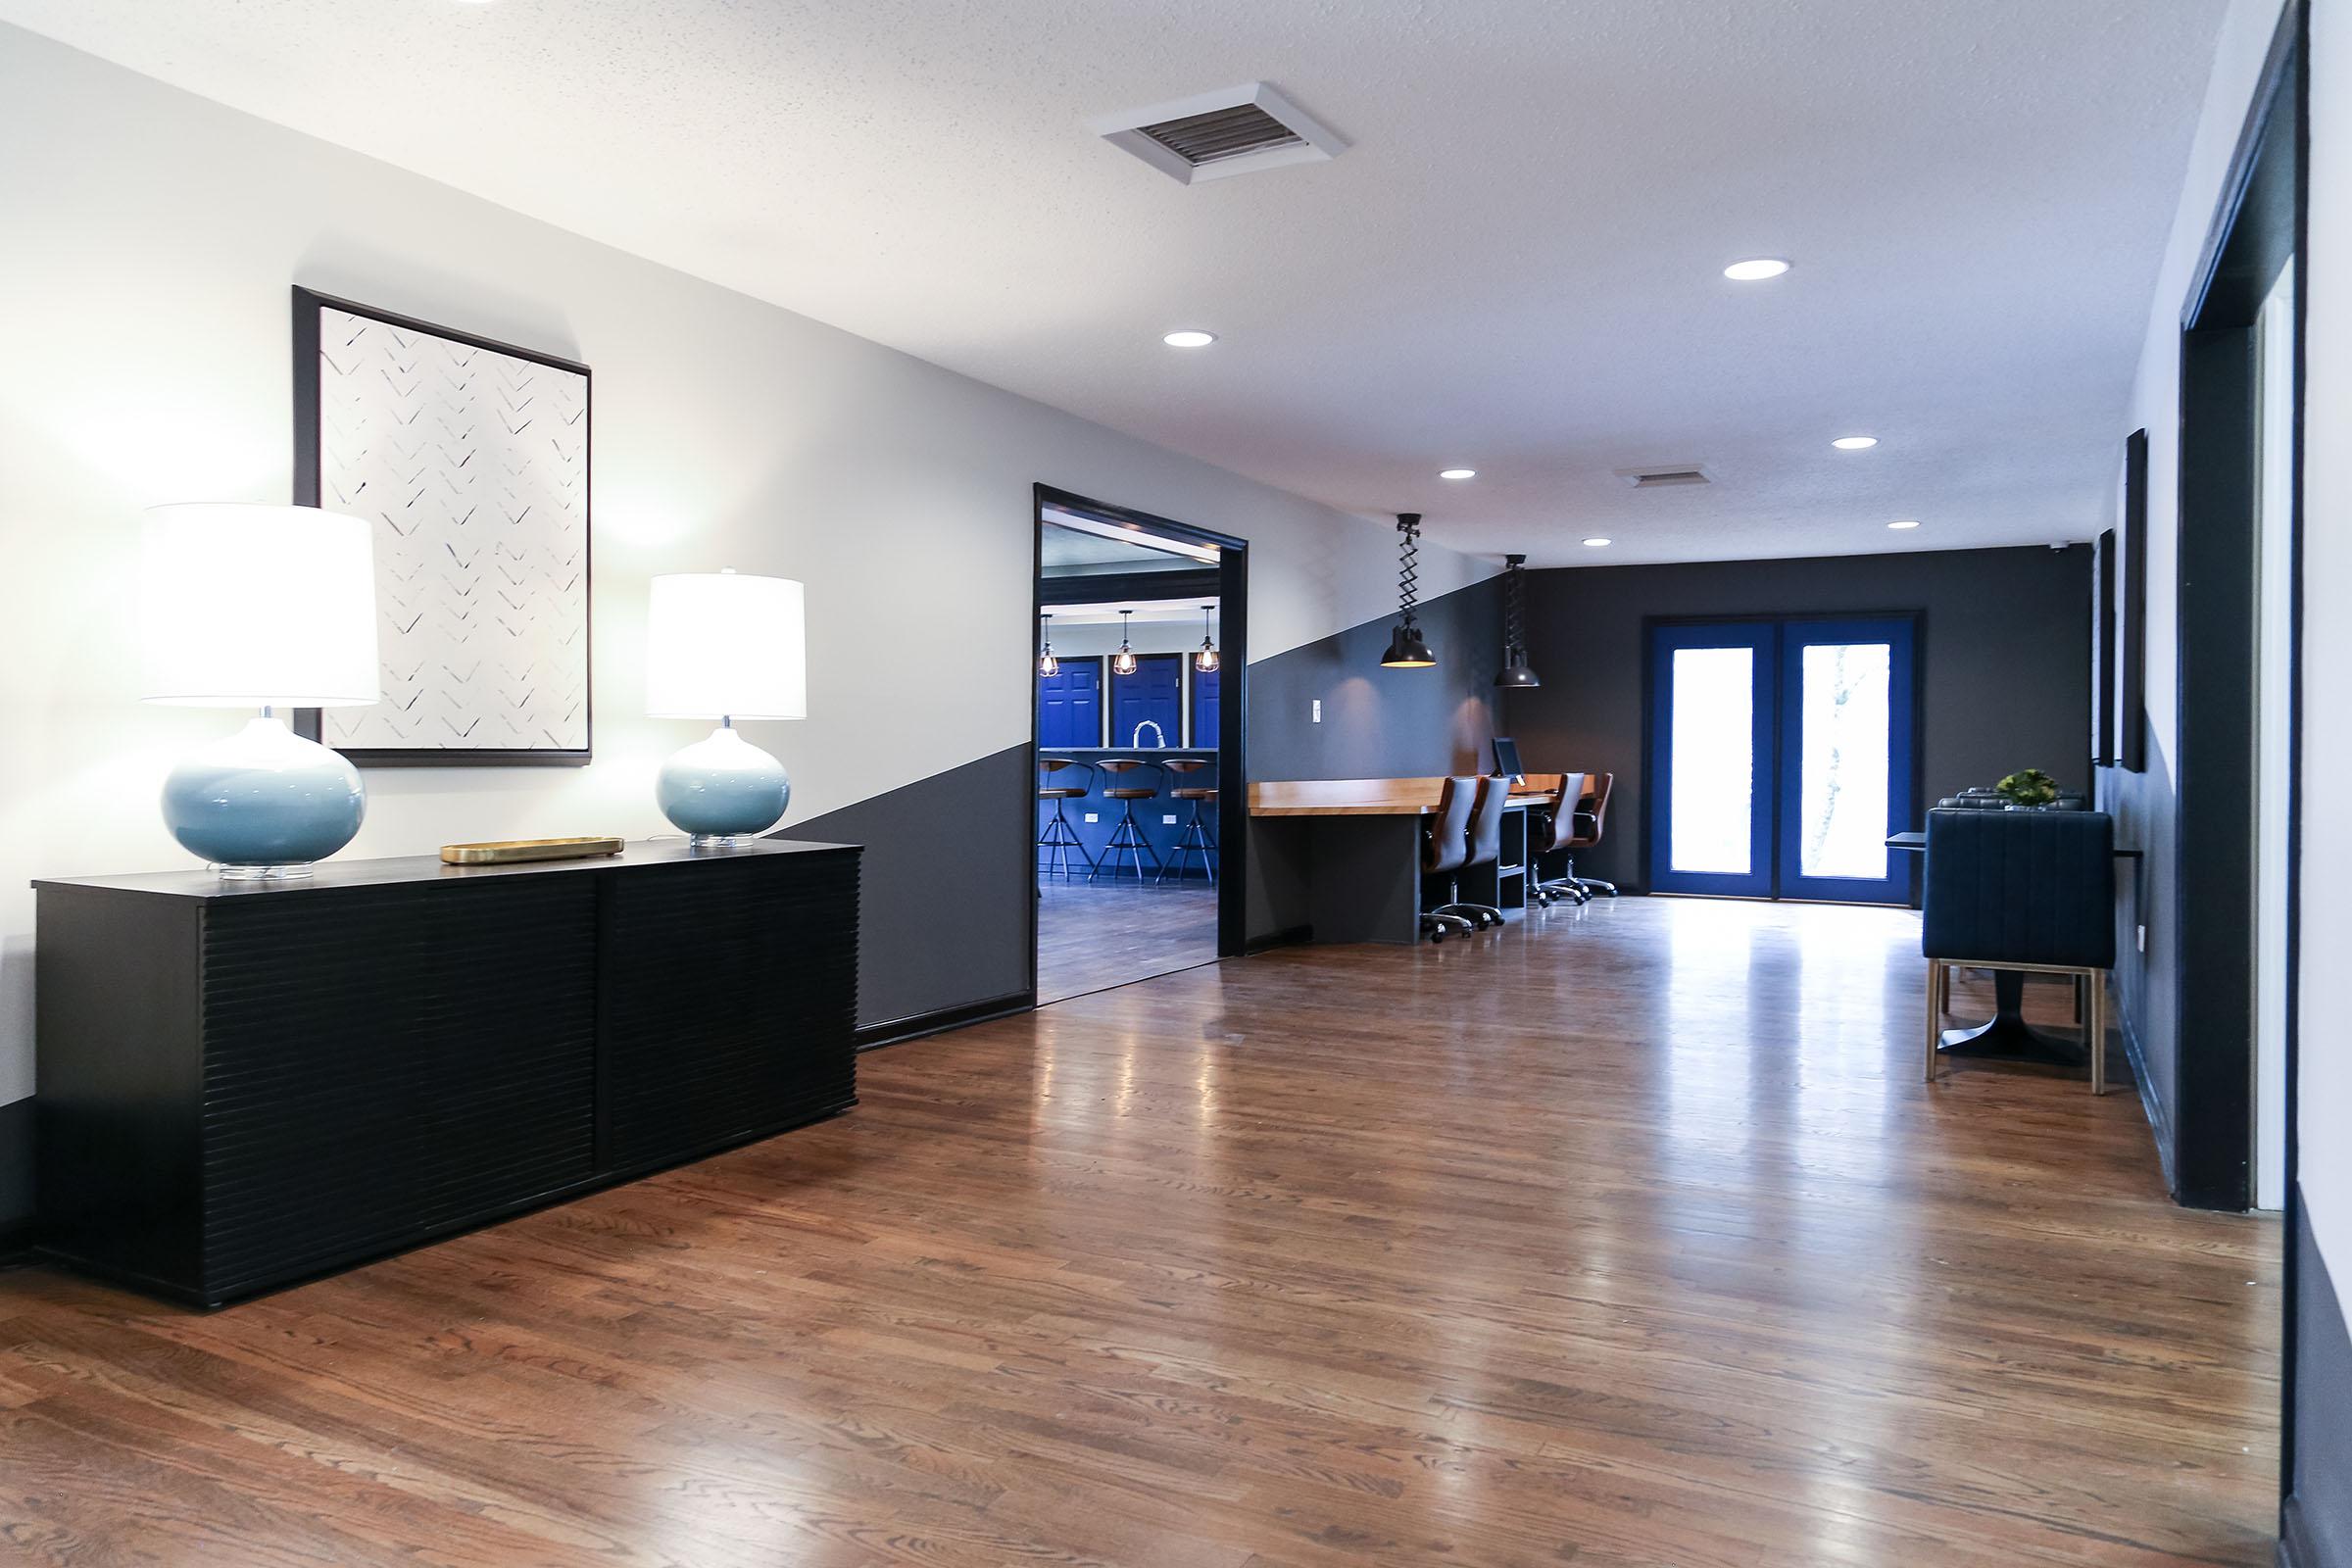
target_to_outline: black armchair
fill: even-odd
[[[2026,1026],[2016,1010],[2024,972],[2072,975],[2089,988],[2083,1033],[2094,1094],[2104,1093],[2105,987],[2115,956],[2114,821],[2107,813],[2074,810],[2005,810],[1938,809],[1929,812],[1922,950],[1928,958],[1927,1078],[1935,1081],[1941,1052],[2071,1059]],[[1938,1031],[1938,1002],[1951,967],[1992,969],[2002,983],[2000,1015],[1986,1028],[1948,1039]]]

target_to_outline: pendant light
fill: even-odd
[[[1396,525],[1401,536],[1399,581],[1400,620],[1380,662],[1386,668],[1424,668],[1434,666],[1438,661],[1417,626],[1417,545],[1421,514],[1399,514]]]
[[[1138,660],[1129,645],[1128,618],[1132,614],[1132,611],[1122,610],[1122,640],[1120,648],[1110,661],[1110,669],[1114,675],[1132,675],[1138,670]]]
[[[1037,664],[1039,676],[1052,676],[1058,672],[1059,664],[1050,642],[1050,623],[1052,616],[1050,612],[1042,612],[1041,617],[1041,650]]]
[[[1213,672],[1220,667],[1220,656],[1214,645],[1210,622],[1210,615],[1214,606],[1205,603],[1202,607],[1204,618],[1204,637],[1200,649],[1195,656],[1196,668],[1201,672]]]
[[[1524,629],[1525,607],[1524,602],[1524,554],[1507,554],[1504,580],[1504,651],[1503,667],[1494,679],[1494,687],[1510,689],[1533,689],[1541,686],[1541,680],[1527,662]]]

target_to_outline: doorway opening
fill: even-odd
[[[1247,823],[1243,749],[1246,703],[1246,545],[1236,538],[1040,487],[1036,514],[1034,776],[1023,819],[1034,846],[1033,977],[1039,1005],[1199,965],[1241,952]]]
[[[1889,834],[1909,826],[1917,814],[1916,615],[1905,613],[1859,618],[1653,622],[1649,627],[1649,776],[1647,836],[1650,889],[1662,893],[1859,903],[1909,903],[1911,870],[1886,845]]]

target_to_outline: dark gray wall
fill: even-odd
[[[2352,1563],[2352,1345],[2340,1299],[2320,1253],[2305,1211],[2298,1207],[2298,1225],[2290,1239],[2296,1267],[2293,1465],[2283,1530],[2289,1568],[2326,1568]]]
[[[1248,670],[1248,771],[1251,782],[1329,778],[1404,777],[1477,772],[1491,765],[1496,692],[1491,685],[1501,659],[1500,580],[1490,579],[1430,601],[1420,611],[1420,623],[1439,660],[1434,669],[1385,669],[1378,663],[1396,622],[1392,614],[1250,664]],[[1252,823],[1248,869],[1248,933],[1254,942],[1309,924],[1304,880],[1305,835],[1278,819]],[[1312,702],[1323,701],[1323,722],[1311,722]]]
[[[2179,1065],[2178,994],[2175,979],[2180,959],[2177,923],[2163,915],[2174,900],[2174,833],[2179,806],[2169,759],[2154,735],[2149,735],[2141,773],[2115,767],[2098,768],[2098,804],[2116,816],[2118,844],[2141,848],[2141,858],[2120,863],[2116,980],[2122,1030],[2164,1166],[2169,1190],[2175,1186],[2175,1128],[2172,1102]],[[2124,714],[2123,723],[2145,724],[2144,713]],[[2146,926],[2146,953],[2138,949],[2138,928]]]
[[[1031,991],[1028,948],[1034,885],[1025,834],[1016,835],[1013,823],[1026,820],[1035,788],[1027,743],[791,826],[775,836],[798,840],[859,844],[863,846],[858,1022],[867,1029],[936,1011],[1020,998]]]
[[[1578,858],[1578,871],[1637,889],[1645,882],[1642,854],[1645,784],[1645,618],[1803,615],[1920,611],[1924,802],[2030,765],[2044,768],[2073,788],[2089,785],[2089,649],[2083,631],[2090,613],[2091,550],[2074,546],[1721,563],[1541,570],[1529,573],[1529,654],[1544,685],[1507,695],[1501,722],[1532,771],[1609,771],[1616,775],[1603,843]]]
[[[34,1098],[28,1097],[0,1105],[0,1253],[10,1246],[12,1232],[24,1226],[33,1214]]]

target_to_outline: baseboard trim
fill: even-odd
[[[2156,1093],[2132,1017],[2123,1007],[2121,990],[2119,986],[2114,993],[2115,1012],[2126,1050],[2128,1064],[2153,1137],[2166,1189],[2179,1201],[2180,1192],[2173,1160],[2174,1140],[2167,1110],[2161,1096]]]
[[[1035,1009],[1035,991],[1026,990],[859,1027],[855,1036],[857,1050],[863,1052]]]
[[[1252,956],[1280,948],[1312,944],[1313,926],[1301,924],[1250,938],[1245,945],[1244,956]]]

